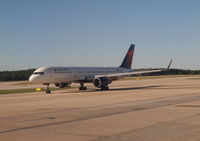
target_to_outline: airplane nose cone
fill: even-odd
[[[33,82],[35,78],[32,74],[29,78],[29,81],[32,82]]]

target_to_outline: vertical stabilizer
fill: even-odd
[[[122,63],[120,66],[120,67],[124,68],[131,69],[133,56],[134,52],[135,45],[133,44],[132,43]]]

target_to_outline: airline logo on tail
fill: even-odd
[[[123,68],[131,69],[133,56],[135,45],[132,44],[129,49],[121,65],[119,66]]]

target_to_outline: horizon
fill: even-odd
[[[35,70],[39,68],[27,68],[29,69],[25,69],[13,70],[0,70],[0,72],[7,72],[20,71]],[[134,70],[146,70],[150,69],[148,70],[153,69],[151,70],[156,69],[165,69],[163,68],[131,68]],[[174,68],[170,68],[170,70],[179,70],[194,71],[200,71],[200,68],[199,70],[191,69],[186,69]],[[81,66],[51,66],[54,67],[83,67]],[[85,67],[89,67],[87,66],[82,66]],[[91,65],[90,67],[92,67]]]

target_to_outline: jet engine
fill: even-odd
[[[63,88],[68,86],[70,84],[68,83],[55,83],[55,86],[59,88]]]
[[[93,81],[94,86],[98,88],[102,88],[107,87],[107,85],[111,83],[113,81],[111,81],[104,77],[98,77],[100,78],[95,78]]]

